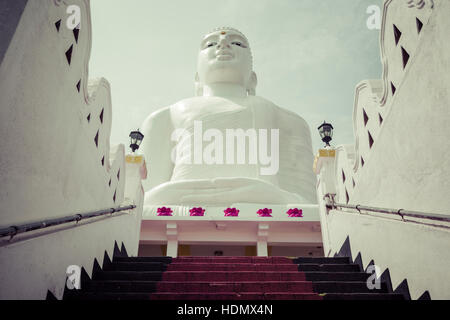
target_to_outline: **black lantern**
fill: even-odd
[[[330,146],[329,142],[332,140],[333,133],[333,129],[334,129],[332,125],[324,121],[324,123],[320,126],[318,127],[319,133],[321,137],[323,142],[326,143],[325,147],[328,146]]]
[[[129,136],[131,140],[130,148],[132,149],[132,152],[135,152],[139,147],[144,137],[144,135],[138,130],[136,131],[132,131]]]

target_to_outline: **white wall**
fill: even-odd
[[[432,299],[450,299],[449,275],[450,265],[450,233],[448,229],[377,217],[332,210],[328,215],[322,196],[327,193],[336,190],[337,203],[347,202],[346,190],[349,203],[384,208],[412,210],[449,215],[450,199],[450,151],[446,144],[450,131],[448,124],[450,116],[450,58],[447,38],[450,31],[448,16],[450,1],[435,1],[431,10],[431,1],[425,1],[426,5],[422,8],[416,7],[408,8],[406,1],[395,1],[387,0],[384,7],[383,26],[380,39],[383,63],[383,88],[380,92],[378,82],[366,81],[358,85],[355,97],[354,121],[356,140],[355,148],[339,146],[336,151],[336,160],[323,166],[324,173],[328,166],[335,171],[334,177],[326,179],[324,174],[319,173],[318,194],[325,254],[331,256],[338,252],[345,240],[349,237],[353,259],[360,252],[364,267],[372,260],[381,268],[381,272],[389,268],[394,290],[405,278],[408,282],[411,296],[415,300],[428,289]],[[393,35],[394,23],[403,33],[397,45]],[[411,54],[405,68],[400,47],[404,48]],[[368,147],[367,131],[373,132],[374,144]],[[416,17],[423,22],[423,29],[418,33]],[[364,123],[363,108],[368,112],[369,122]],[[377,126],[377,112],[382,114],[383,122]],[[394,95],[389,82],[395,83],[396,90]],[[361,165],[361,155],[364,155],[364,166]],[[347,177],[343,182],[342,170]],[[353,178],[356,184],[348,185]]]
[[[112,114],[110,87],[105,78],[88,82],[88,66],[91,44],[91,24],[88,0],[58,1],[34,1],[28,2],[0,67],[0,119],[1,149],[0,176],[2,184],[0,191],[0,226],[5,227],[26,222],[120,206],[124,202],[125,182],[125,152],[123,144],[110,150],[109,143]],[[106,249],[111,256],[115,239],[120,246],[123,240],[130,254],[137,254],[139,227],[142,209],[140,186],[128,184],[128,197],[136,202],[139,208],[131,215],[114,218],[65,230],[53,229],[41,237],[17,236],[11,243],[3,239],[0,243],[0,298],[21,298],[44,299],[48,288],[60,299],[64,285],[66,267],[70,264],[82,265],[90,274],[95,257],[101,262]],[[66,27],[67,16],[65,3],[78,5],[81,9],[81,27],[77,41],[73,32]],[[71,46],[72,52],[70,65],[65,53]],[[61,20],[59,31],[54,23]]]
[[[353,261],[360,252],[364,269],[368,266],[371,260],[379,267],[382,274],[388,267],[393,289],[397,288],[402,281],[407,279],[410,293],[412,299],[417,299],[427,290],[432,299],[450,299],[450,284],[449,280],[450,260],[450,230],[412,223],[407,223],[390,219],[362,215],[340,211],[331,210],[328,219],[328,226],[330,230],[330,240],[333,246],[331,256],[338,252],[348,236],[350,243]]]

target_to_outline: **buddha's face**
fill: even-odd
[[[198,58],[198,79],[201,83],[208,84],[224,82],[227,83],[235,83],[246,87],[252,73],[252,59],[251,54],[247,40],[238,32],[231,30],[219,30],[206,35],[202,41]]]

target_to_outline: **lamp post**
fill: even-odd
[[[131,148],[133,153],[138,149],[144,137],[144,135],[139,130],[135,131],[132,131],[129,136],[131,141],[130,148]]]
[[[324,123],[319,126],[318,129],[318,130],[323,142],[326,143],[325,147],[330,146],[329,142],[332,140],[333,132],[333,127],[331,124],[324,121]]]

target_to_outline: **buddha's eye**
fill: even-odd
[[[236,42],[232,42],[233,45],[237,45],[238,46],[243,47],[243,44],[240,42],[234,41]]]
[[[208,42],[205,46],[205,48],[208,48],[216,45],[216,43],[214,42]]]

